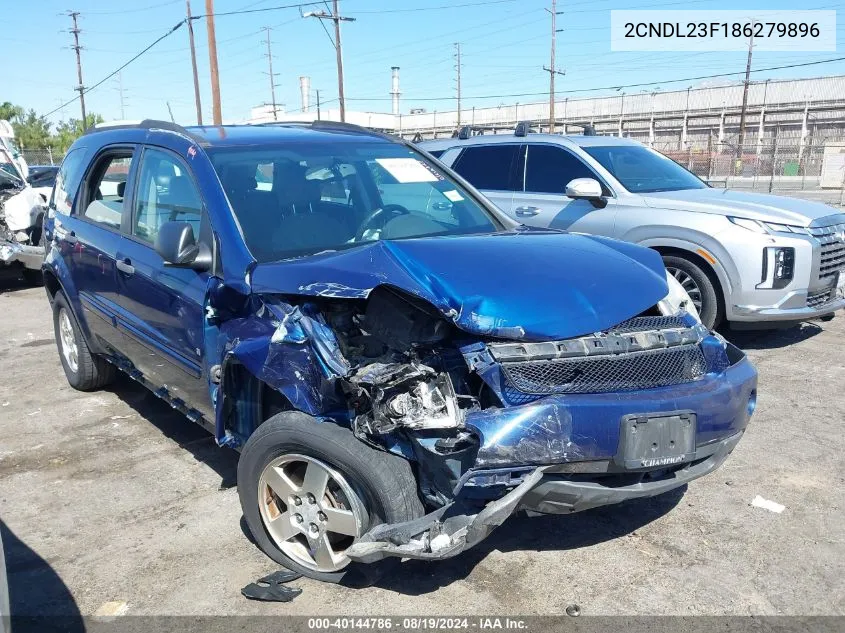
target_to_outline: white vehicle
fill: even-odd
[[[4,269],[14,267],[22,268],[22,275],[31,283],[36,283],[40,278],[40,270],[44,255],[44,250],[41,245],[43,221],[46,209],[44,198],[28,184],[17,163],[6,149],[0,147],[0,268]]]
[[[0,120],[0,148],[4,149],[12,158],[19,171],[25,180],[29,177],[29,168],[25,159],[21,153],[18,145],[15,139],[15,134],[12,126],[8,120]]]

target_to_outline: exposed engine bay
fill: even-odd
[[[41,223],[45,210],[43,197],[38,194],[21,179],[0,168],[0,264],[13,265],[21,265],[26,269],[36,271],[40,269],[44,253],[39,245],[41,240]]]

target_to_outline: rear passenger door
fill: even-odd
[[[117,252],[117,275],[119,294],[118,325],[127,338],[128,357],[150,382],[158,386],[167,386],[171,396],[178,397],[207,415],[211,413],[208,391],[203,375],[204,341],[204,303],[210,273],[165,265],[155,248],[156,237],[162,224],[169,221],[183,221],[192,224],[196,241],[210,240],[211,232],[199,190],[187,165],[175,153],[156,147],[145,147],[140,157],[131,215]]]
[[[85,321],[99,344],[124,353],[123,339],[116,327],[118,307],[118,295],[116,271],[116,255],[120,239],[121,226],[126,212],[125,202],[135,165],[136,147],[121,145],[104,148],[93,161],[83,180],[74,214],[62,216],[61,225],[55,229],[55,242],[69,272],[78,295]]]
[[[596,173],[572,152],[558,145],[542,143],[528,143],[526,154],[524,190],[514,196],[512,217],[527,225],[582,232],[608,236],[613,236],[616,209],[615,200],[604,185],[606,206],[597,207],[589,200],[572,200],[566,196],[566,185],[572,180],[578,178],[591,178],[602,182]]]
[[[453,169],[480,191],[504,212],[511,215],[514,193],[521,188],[524,146],[519,143],[497,143],[486,145],[469,145],[463,149],[452,165]]]

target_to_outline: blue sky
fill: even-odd
[[[341,0],[341,13],[357,20],[342,25],[348,110],[390,111],[390,66],[401,66],[402,112],[418,106],[441,111],[455,108],[454,42],[462,42],[464,107],[544,101],[544,97],[482,97],[548,91],[548,74],[541,68],[549,63],[549,0],[463,0]],[[148,6],[126,0],[5,0],[0,56],[5,62],[0,98],[45,113],[73,97],[76,74],[66,9],[80,10],[85,84],[92,85],[160,36],[185,16],[185,0],[149,0]],[[701,82],[667,83],[671,79],[744,70],[745,54],[741,52],[684,53],[680,52],[610,52],[610,9],[788,9],[800,6],[785,0],[750,0],[741,4],[706,0],[560,0],[557,66],[567,73],[556,80],[559,92],[654,81],[662,88],[684,88]],[[250,108],[271,100],[262,27],[271,26],[278,101],[292,110],[299,108],[299,75],[308,75],[328,107],[336,107],[337,88],[334,51],[318,20],[300,18],[297,8],[218,17],[216,23],[224,119],[246,118]],[[187,31],[184,26],[122,72],[126,118],[168,118],[167,101],[178,123],[194,122],[194,106]],[[759,68],[845,56],[845,27],[837,25],[837,53],[755,52],[753,66]],[[117,77],[85,96],[88,109],[110,119],[122,117]],[[204,116],[211,120],[205,20],[194,21]],[[845,74],[845,61],[829,64],[753,74],[754,79]],[[215,12],[264,8],[292,4],[292,0],[215,0]],[[831,0],[808,0],[800,9],[836,9],[842,5]],[[51,116],[52,121],[80,115],[77,102]],[[194,15],[204,13],[204,0],[191,0]],[[303,11],[325,9],[321,4],[304,7]]]

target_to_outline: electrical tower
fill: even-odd
[[[555,57],[556,53],[556,34],[564,29],[556,29],[556,21],[557,15],[563,14],[563,11],[557,11],[557,5],[556,0],[552,0],[552,4],[551,9],[548,8],[544,9],[551,14],[551,34],[550,63],[549,67],[542,67],[545,71],[549,72],[550,78],[550,102],[549,125],[549,133],[554,133],[556,124],[555,109],[555,79],[556,75],[564,75],[566,72],[557,70]]]
[[[457,124],[458,130],[461,126],[461,109],[462,105],[461,98],[462,86],[461,77],[462,67],[460,43],[455,43],[455,58],[456,62],[455,66],[456,72],[456,82],[457,104]]]
[[[336,58],[338,82],[338,95],[340,118],[341,122],[345,122],[345,105],[342,50],[340,23],[343,21],[355,21],[355,18],[345,17],[339,15],[338,0],[332,0],[332,12],[328,13],[324,11],[303,13],[301,17],[313,17],[322,20],[330,20],[334,22],[334,30],[335,34],[332,43],[336,52]]]
[[[266,41],[267,51],[265,55],[268,59],[269,71],[269,76],[271,92],[271,102],[272,106],[273,120],[277,120],[277,106],[275,88],[276,88],[275,77],[273,70],[270,33],[272,29],[265,26],[263,29],[266,35]]]
[[[80,13],[76,11],[68,11],[67,15],[71,18],[73,25],[69,32],[74,36],[74,44],[70,47],[75,51],[76,57],[77,72],[78,78],[78,84],[75,90],[79,92],[80,106],[81,106],[82,126],[83,130],[87,129],[87,120],[84,96],[85,88],[84,90],[81,56],[81,51],[82,47],[79,43],[79,35],[81,31],[78,26],[78,18]]]

